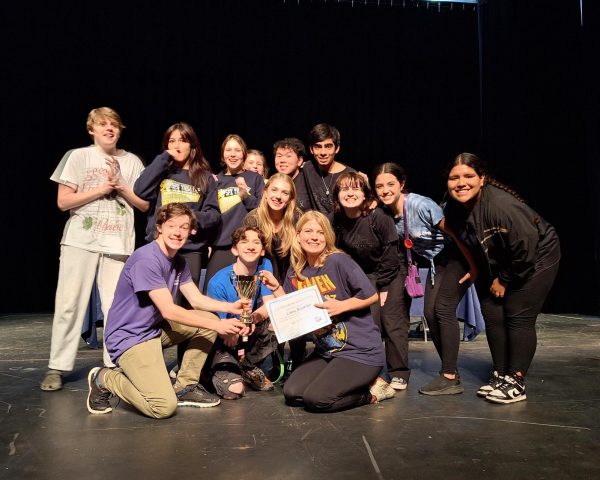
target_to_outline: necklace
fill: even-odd
[[[319,167],[319,173],[322,180],[322,182],[324,186],[326,195],[329,196],[330,194],[330,189],[333,182],[334,176],[334,174],[333,173],[329,174],[331,175],[331,177],[329,181],[329,185],[327,185],[324,179],[324,177]]]

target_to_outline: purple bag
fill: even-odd
[[[415,264],[410,263],[408,266],[408,274],[405,281],[405,287],[407,292],[412,298],[416,298],[424,296],[424,289],[420,279],[418,269]]]
[[[404,235],[405,235],[404,244],[406,248],[408,264],[408,273],[405,282],[405,288],[408,294],[413,298],[424,297],[424,288],[421,282],[417,265],[412,262],[412,257],[411,250],[413,246],[413,243],[409,236],[408,217],[407,215],[409,195],[407,193],[404,198],[403,211]]]

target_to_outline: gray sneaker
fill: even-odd
[[[464,388],[458,375],[455,379],[448,379],[442,374],[431,382],[419,389],[419,393],[427,395],[446,395],[459,394],[464,392]]]
[[[87,400],[87,408],[90,413],[95,414],[103,414],[110,413],[112,410],[109,400],[112,395],[110,391],[97,385],[96,379],[102,369],[101,367],[96,367],[91,369],[88,375],[88,388],[89,388]]]
[[[193,384],[185,387],[176,393],[179,407],[188,406],[200,408],[213,407],[220,404],[220,398],[216,395],[209,392],[200,384]]]

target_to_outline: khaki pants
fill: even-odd
[[[88,251],[77,247],[62,245],[60,259],[59,274],[55,302],[55,311],[53,319],[49,368],[64,371],[69,371],[73,370],[74,365],[81,338],[82,327],[94,280],[96,277],[106,329],[109,308],[112,303],[117,283],[128,256],[120,255],[111,255]],[[110,360],[105,346],[104,348],[104,365],[109,366],[114,366]]]
[[[120,356],[119,365],[123,371],[114,370],[106,371],[103,383],[108,390],[133,406],[145,415],[155,418],[165,418],[174,414],[177,406],[177,399],[175,392],[189,385],[198,384],[200,373],[217,335],[213,330],[190,327],[173,322],[164,321],[161,336],[133,346]],[[186,340],[189,340],[175,384],[172,385],[166,367],[162,350]],[[212,312],[194,311],[199,317],[218,319]]]

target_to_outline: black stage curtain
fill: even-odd
[[[543,8],[544,2],[488,1],[479,8],[417,8],[394,1],[394,7],[332,2],[265,0],[221,0],[214,2],[126,2],[102,5],[79,2],[56,2],[42,5],[13,2],[5,7],[0,32],[3,47],[2,90],[3,102],[2,129],[8,150],[4,163],[10,217],[19,226],[3,229],[3,252],[8,273],[0,304],[2,313],[53,311],[60,237],[67,216],[55,206],[56,187],[48,178],[65,150],[88,144],[84,119],[91,108],[107,105],[117,109],[127,126],[120,144],[150,162],[159,151],[162,134],[169,125],[182,120],[193,124],[212,167],[218,171],[220,142],[229,133],[240,133],[250,147],[264,150],[272,163],[272,142],[289,135],[304,139],[312,126],[322,121],[338,126],[343,137],[339,160],[368,173],[379,162],[395,161],[407,167],[410,189],[441,201],[444,188],[442,169],[460,151],[473,151],[487,157],[499,179],[509,183],[558,228],[565,250],[563,269],[547,310],[584,313],[597,310],[595,294],[598,285],[597,228],[589,186],[599,174],[589,155],[598,144],[586,143],[586,117],[597,113],[586,106],[585,89],[581,86],[583,70],[591,64],[591,50],[586,51],[585,28],[579,22],[577,1],[551,12]],[[143,241],[144,217],[138,214],[138,245]]]

